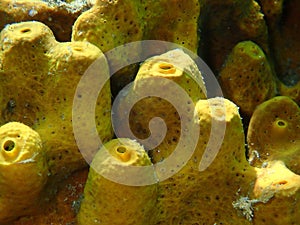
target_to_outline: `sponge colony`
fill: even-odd
[[[55,174],[59,173],[63,176],[86,165],[73,136],[72,117],[72,106],[76,88],[79,81],[91,64],[99,57],[104,57],[103,53],[95,46],[86,42],[70,42],[60,43],[56,41],[51,30],[45,25],[39,22],[23,22],[6,26],[6,28],[2,30],[0,42],[1,49],[0,54],[0,80],[1,84],[0,89],[1,96],[0,101],[2,107],[1,110],[0,123],[3,124],[10,121],[19,121],[34,128],[40,135],[45,144],[45,149],[51,173]],[[109,82],[107,82],[101,90],[96,104],[95,119],[96,125],[99,135],[103,142],[108,141],[112,136],[110,116],[111,105],[110,107],[111,98]]]

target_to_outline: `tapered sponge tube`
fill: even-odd
[[[127,225],[131,224],[138,225],[154,224],[151,218],[155,219],[157,194],[157,183],[152,183],[155,178],[155,174],[153,170],[151,162],[146,152],[141,145],[134,141],[126,138],[115,139],[105,144],[97,153],[92,162],[84,192],[84,198],[81,204],[80,210],[77,216],[78,225],[92,225],[96,224],[111,225]],[[143,172],[142,168],[149,168],[148,172]],[[149,183],[148,186],[145,181]]]
[[[24,124],[17,122],[10,122],[0,127],[0,224],[3,224],[24,215],[31,215],[38,210],[42,199],[42,191],[47,180],[48,169],[45,156],[43,152],[42,143],[39,134]]]

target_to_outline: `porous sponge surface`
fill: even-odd
[[[104,52],[105,52],[123,44],[134,41],[141,40],[142,36],[141,24],[137,12],[137,6],[135,5],[135,1],[124,0],[122,1],[116,0],[112,1],[106,0],[98,0],[92,8],[79,16],[74,25],[72,33],[72,40],[77,41],[88,41],[94,44],[100,48]]]
[[[82,203],[78,217],[81,224],[96,224],[100,221],[108,225],[110,220],[118,224],[196,224],[267,224],[271,222],[275,224],[296,224],[299,219],[298,208],[299,210],[300,177],[288,169],[281,160],[268,160],[263,168],[251,167],[245,156],[244,132],[237,106],[229,100],[222,98],[215,98],[206,100],[199,100],[196,104],[193,120],[200,128],[199,139],[192,155],[184,164],[178,164],[180,171],[165,179],[161,179],[161,174],[174,168],[161,166],[167,158],[161,160],[153,165],[154,170],[146,175],[155,177],[159,179],[150,185],[124,185],[119,182],[114,182],[108,178],[124,177],[121,181],[139,180],[142,176],[130,176],[128,172],[128,165],[152,165],[146,153],[137,158],[137,153],[142,151],[133,151],[134,146],[141,148],[137,142],[125,138],[113,140],[105,145],[110,155],[101,154],[102,148],[97,154],[92,164],[84,194],[85,198]],[[215,151],[215,147],[218,143],[218,138],[222,139],[216,155],[213,159],[204,169],[200,167],[203,157],[207,164],[206,158]],[[120,211],[119,206],[123,205],[125,198],[120,198],[124,193],[136,200],[128,202],[130,208],[126,212]],[[141,208],[144,215],[150,214],[147,221],[137,210],[136,217],[131,218],[131,209]],[[123,217],[117,218],[113,217],[111,212],[116,212]],[[224,124],[226,129],[223,135],[218,130],[222,128]],[[154,160],[156,154],[160,154],[160,152],[152,152]],[[288,212],[290,205],[294,205],[292,209]],[[168,151],[167,147],[159,149]],[[133,195],[137,193],[144,193],[137,196]],[[136,205],[141,203],[143,207]],[[160,172],[159,168],[165,170]]]
[[[200,130],[197,144],[192,155],[189,160],[176,166],[181,168],[178,172],[166,179],[159,180],[158,202],[155,207],[158,212],[155,224],[250,224],[254,221],[268,220],[260,212],[255,211],[256,204],[268,204],[269,210],[274,207],[269,200],[259,196],[253,188],[259,174],[265,174],[258,179],[269,179],[269,183],[276,182],[281,175],[277,172],[275,177],[269,178],[265,168],[261,170],[250,165],[245,156],[244,131],[238,107],[232,102],[223,98],[216,98],[205,100],[200,98],[205,98],[204,92],[200,92],[199,82],[186,86],[187,81],[191,82],[188,71],[192,71],[192,64],[188,64],[178,69],[175,62],[166,57],[176,53],[171,51],[167,54],[151,58],[142,64],[133,85],[121,94],[123,100],[127,105],[136,100],[133,96],[142,90],[144,92],[150,87],[160,86],[164,87],[159,94],[166,90],[170,91],[165,83],[157,78],[170,80],[181,87],[191,98],[189,108],[194,103],[195,109],[192,119],[194,125],[198,126]],[[137,138],[144,139],[154,134],[148,130],[150,120],[156,116],[162,118],[167,126],[167,132],[164,141],[155,149],[148,149],[153,163],[157,164],[158,169],[174,152],[181,138],[190,138],[185,136],[181,136],[180,124],[188,114],[181,117],[172,104],[164,99],[150,96],[136,102],[130,110],[120,110],[119,116],[124,118],[123,124],[127,122],[126,112],[131,112],[128,116],[131,129]],[[250,52],[244,53],[253,60],[260,60],[262,51],[253,45],[253,49],[239,50]],[[270,197],[273,193],[268,186],[263,189]],[[161,172],[156,170],[157,177],[161,179]],[[200,170],[200,166],[203,159],[205,167]],[[298,184],[293,182],[292,186],[297,190]],[[185,149],[179,149],[181,156]],[[291,218],[296,219],[295,215],[291,213]],[[214,159],[208,159],[215,153]],[[128,133],[120,132],[126,137]],[[197,77],[200,74],[190,73]],[[174,169],[166,167],[165,170]],[[219,147],[217,141],[221,141]],[[292,198],[297,196],[292,194]]]
[[[294,173],[286,167],[283,161],[273,161],[269,160],[263,168],[251,167],[245,157],[244,135],[241,120],[236,105],[226,99],[214,98],[216,99],[202,100],[197,102],[195,119],[201,128],[198,144],[193,155],[180,171],[168,179],[159,183],[159,189],[158,208],[160,211],[157,224],[269,224],[267,223],[279,224],[283,223],[290,224],[296,224],[299,219],[299,215],[296,210],[299,209],[300,176]],[[213,130],[213,122],[217,117],[212,117],[212,111],[219,110],[219,116],[224,115],[223,120],[226,124],[226,129],[223,141],[218,153],[210,165],[204,170],[199,170],[199,165],[205,154],[208,147],[212,153],[213,149],[208,143],[208,139],[213,138],[210,131]],[[291,204],[295,207],[290,209]]]
[[[0,100],[2,107],[1,112],[0,123],[5,123],[11,121],[20,121],[33,128],[38,132],[45,143],[44,147],[46,152],[47,159],[51,173],[54,175],[59,173],[63,176],[77,169],[84,167],[86,164],[80,153],[73,137],[72,118],[72,105],[77,85],[81,78],[85,73],[87,69],[97,58],[102,56],[101,51],[96,47],[86,42],[70,42],[60,43],[56,41],[50,29],[45,25],[39,22],[24,22],[8,25],[1,33],[0,71],[1,89],[0,87],[1,96]],[[108,81],[100,92],[96,105],[95,122],[99,135],[103,142],[108,141],[112,136],[112,131],[110,119],[110,107],[111,97],[109,83]]]
[[[110,67],[113,71],[118,65],[117,61],[126,66],[117,71],[111,79],[111,87],[113,95],[116,96],[121,89],[133,80],[138,69],[138,64],[133,64],[132,60],[140,57],[151,48],[151,51],[155,50],[157,46],[151,47],[147,46],[143,40],[153,40],[166,41],[180,45],[196,53],[198,48],[198,44],[199,38],[197,21],[200,13],[200,6],[198,1],[171,1],[165,0],[161,1],[127,0],[97,0],[91,9],[81,14],[74,24],[72,34],[72,40],[77,41],[87,41],[97,46],[105,53],[109,52],[111,50],[118,51],[113,56],[113,60],[110,60]],[[132,44],[129,51],[122,51],[123,45],[128,43]]]
[[[196,105],[195,121],[200,127],[200,134],[197,146],[192,156],[186,164],[178,173],[166,180],[160,183],[160,192],[159,201],[161,212],[161,220],[156,224],[251,224],[246,219],[240,216],[232,206],[232,202],[237,198],[238,194],[245,195],[252,189],[249,184],[255,180],[256,173],[254,169],[249,166],[244,156],[243,130],[239,115],[236,106],[228,100],[215,98],[217,99],[199,100]],[[217,108],[221,108],[220,112],[223,116],[223,122],[226,123],[226,130],[222,145],[218,153],[212,163],[203,171],[199,171],[199,165],[206,148],[208,147],[208,142],[213,119],[211,112]],[[234,146],[231,141],[235,142]]]
[[[233,48],[220,72],[219,81],[225,96],[237,104],[241,108],[241,112],[250,117],[257,105],[276,95],[276,80],[268,61],[264,53],[260,47],[252,41],[245,41],[239,43]]]
[[[197,23],[200,12],[200,5],[198,1],[193,0],[184,2],[179,0],[170,1],[166,0],[160,1],[151,1],[137,0],[133,1],[127,0],[116,0],[112,1],[106,0],[97,0],[92,8],[79,16],[74,25],[72,36],[72,40],[87,40],[100,48],[104,52],[125,43],[141,40],[161,40],[179,44],[196,53],[198,48],[198,43],[199,39],[197,31],[198,27]]]
[[[198,49],[198,44],[200,39],[198,29],[198,18],[200,14],[201,7],[199,1],[195,0],[185,1],[176,0],[168,1],[170,0],[153,1],[141,0],[140,2],[141,6],[139,12],[144,29],[143,39],[148,40],[162,40],[167,41],[178,44],[196,53]]]
[[[84,196],[77,219],[79,225],[108,224],[106,225],[114,224],[118,225],[125,224],[153,224],[153,220],[155,221],[156,217],[153,213],[155,210],[157,190],[157,184],[142,186],[134,186],[121,184],[110,180],[114,176],[123,176],[128,178],[124,181],[131,179],[139,179],[139,177],[130,177],[127,173],[129,167],[151,166],[152,164],[146,152],[141,145],[134,141],[129,139],[122,138],[120,139],[113,139],[102,147],[96,155],[92,162],[88,178],[84,192]],[[106,150],[109,156],[102,154]]]
[[[150,137],[150,131],[148,127],[149,122],[155,117],[159,117],[164,121],[166,128],[166,136],[161,133],[161,129],[156,127],[154,132],[151,133],[152,139],[147,143],[143,144],[146,150],[151,150],[149,154],[151,155],[153,162],[158,162],[169,156],[176,146],[180,137],[184,132],[182,131],[183,127],[189,129],[186,124],[188,124],[193,116],[194,104],[201,98],[206,98],[206,90],[202,76],[197,66],[190,56],[181,50],[175,49],[161,55],[152,57],[145,61],[141,66],[134,82],[124,93],[118,102],[115,112],[118,116],[121,126],[117,127],[116,132],[120,137],[126,137],[144,139]],[[129,136],[128,128],[123,127],[124,124],[129,126],[133,134]],[[132,106],[128,110],[124,106]],[[149,147],[154,145],[155,148]],[[148,96],[144,96],[146,92]],[[152,154],[156,152],[159,154]]]

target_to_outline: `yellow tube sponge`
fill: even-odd
[[[267,168],[257,168],[250,166],[245,157],[244,132],[237,106],[228,100],[219,98],[214,98],[207,100],[199,100],[196,106],[195,121],[200,125],[200,134],[197,147],[190,159],[180,171],[168,179],[159,183],[159,203],[156,207],[160,208],[160,224],[195,224],[199,223],[206,224],[269,224],[271,220],[273,224],[295,224],[299,221],[300,193],[300,176],[294,173],[285,167],[283,162],[269,162]],[[212,155],[218,144],[218,138],[223,140],[212,163],[205,169],[201,171],[201,161],[210,155],[204,154],[207,148]],[[220,131],[223,122],[227,126],[223,137]]]
[[[201,98],[206,98],[206,90],[202,76],[195,62],[183,50],[175,49],[163,54],[149,58],[142,64],[140,68],[133,84],[119,94],[120,98],[115,101],[117,106],[114,111],[115,115],[115,131],[119,137],[129,137],[133,139],[146,139],[142,143],[146,150],[153,150],[149,155],[153,155],[152,162],[158,162],[167,157],[174,149],[179,141],[179,137],[186,132],[182,128],[192,121],[188,119],[193,116],[193,110],[195,102]],[[155,151],[160,154],[152,154]],[[160,120],[164,120],[164,125]]]
[[[237,106],[228,100],[221,98],[214,98],[207,100],[199,100],[196,105],[194,121],[200,128],[200,133],[198,143],[191,157],[180,171],[168,179],[160,183],[160,187],[159,206],[161,210],[160,224],[251,224],[247,219],[239,215],[236,210],[232,205],[238,195],[246,195],[251,192],[252,188],[250,184],[256,180],[256,171],[248,163],[245,157],[244,136],[243,129]],[[211,155],[214,155],[212,163],[200,167],[202,161]],[[227,128],[222,135],[222,129]],[[208,154],[204,152],[208,149]]]
[[[200,6],[197,0],[183,1],[178,0],[174,1],[162,0],[164,1],[118,0],[111,1],[109,0],[97,0],[92,8],[79,16],[73,27],[72,40],[79,41],[88,41],[101,49],[104,53],[117,47],[120,47],[127,43],[145,40],[161,40],[179,44],[196,53],[198,48],[198,25],[197,23],[200,12]],[[127,84],[133,80],[138,68],[136,64],[131,65],[130,59],[135,59],[142,54],[145,47],[142,42],[136,43],[135,47],[131,47],[131,50],[121,54],[114,54],[115,59],[110,61],[110,65],[113,69],[116,61],[129,65],[116,72],[112,78],[112,92],[114,96]]]
[[[79,225],[100,223],[107,224],[227,224],[243,225],[272,223],[277,225],[286,224],[295,224],[299,221],[300,193],[300,177],[285,167],[283,161],[268,161],[263,168],[252,167],[245,158],[244,130],[237,106],[229,100],[222,98],[214,98],[206,100],[200,100],[196,103],[193,123],[200,127],[200,132],[196,147],[190,150],[191,143],[163,160],[155,163],[147,173],[134,174],[130,173],[130,165],[143,165],[142,169],[152,164],[143,149],[141,156],[136,158],[137,151],[131,150],[140,149],[140,145],[132,140],[120,138],[104,145],[110,154],[105,154],[105,147],[100,150],[93,161],[80,210],[78,217]],[[193,151],[191,156],[182,163],[181,156],[185,156],[189,150]],[[144,184],[145,179],[150,185],[125,186],[122,184]],[[173,147],[165,145],[159,149],[163,151]],[[171,164],[164,163],[172,157],[173,160]],[[161,154],[153,151],[152,155],[155,160],[155,154]],[[173,173],[174,166],[180,170]],[[132,210],[136,212],[136,216],[132,216]],[[168,177],[164,177],[163,174],[172,174]],[[211,163],[207,159],[213,156]],[[156,178],[159,183],[156,187]],[[128,198],[123,198],[125,193]],[[119,217],[114,216],[117,212]],[[142,217],[140,213],[145,213]]]
[[[72,27],[73,23],[81,13],[91,7],[92,4],[88,3],[88,1],[76,1],[70,4],[63,1],[50,0],[46,1],[40,0],[19,0],[15,1],[7,0],[2,0],[0,3],[0,31],[8,24],[25,21],[38,21],[43,23],[50,27],[53,31],[56,37],[60,41],[69,41],[71,37]]]
[[[72,36],[72,41],[87,41],[95,45],[105,53],[110,50],[128,43],[142,40],[143,34],[141,22],[138,13],[138,1],[126,0],[97,0],[91,9],[81,14],[75,22],[73,27]],[[112,92],[115,96],[122,87],[130,82],[135,75],[137,70],[137,65],[129,63],[127,63],[128,59],[136,58],[137,55],[140,54],[140,50],[132,48],[130,52],[119,54],[114,55],[115,58],[109,62],[111,67],[115,66],[115,61],[119,61],[129,66],[124,67],[111,77],[111,86]]]
[[[77,216],[78,225],[94,225],[98,224],[109,225],[127,225],[131,224],[138,225],[152,225],[157,217],[155,214],[156,197],[157,193],[157,184],[138,186],[131,186],[130,181],[141,179],[145,179],[145,177],[133,176],[127,172],[131,169],[152,165],[150,160],[146,152],[141,145],[134,141],[129,139],[122,138],[120,139],[114,139],[104,145],[96,155],[92,162],[86,185],[84,191],[84,198],[81,203],[80,210]],[[154,179],[154,172],[148,174],[150,179]],[[123,184],[117,182],[116,177],[119,177]]]
[[[105,52],[113,48],[129,42],[140,40],[161,40],[179,44],[196,53],[197,53],[199,39],[198,36],[198,18],[200,14],[200,6],[199,2],[195,0],[185,1],[176,0],[172,1],[165,0],[157,1],[146,1],[136,0],[132,1],[124,0],[116,0],[112,1],[106,0],[97,0],[91,9],[79,16],[74,25],[72,36],[73,40],[87,40],[97,46]]]
[[[79,41],[88,41],[93,44],[100,48],[104,52],[110,50],[116,47],[129,42],[141,40],[142,36],[142,31],[139,19],[137,12],[137,7],[134,3],[136,1],[124,0],[116,0],[112,1],[108,0],[97,0],[92,8],[81,15],[79,17],[76,21],[73,27],[72,40]]]
[[[299,154],[300,150],[300,110],[298,105],[291,99],[285,96],[277,96],[263,103],[257,107],[252,116],[249,125],[247,139],[249,151],[250,162],[256,166],[262,166],[266,161],[277,160],[283,160],[289,169],[298,174],[300,174],[300,165],[299,167],[300,158]]]
[[[86,163],[79,151],[73,135],[72,116],[72,108],[77,86],[79,82],[93,62],[100,57],[105,59],[103,53],[95,46],[87,42],[67,42],[61,43],[56,41],[51,30],[45,25],[39,22],[23,22],[9,25],[1,31],[0,44],[1,48],[0,53],[0,91],[1,95],[0,100],[1,109],[0,114],[0,124],[12,121],[19,121],[33,128],[38,132],[45,143],[44,147],[46,153],[50,171],[52,175],[59,174],[63,176],[75,170],[86,166]],[[103,87],[96,102],[95,119],[96,128],[103,143],[112,138],[112,131],[110,118],[111,100],[110,86],[109,81]],[[107,73],[107,81],[109,77]]]
[[[268,30],[260,6],[256,0],[246,0],[242,1],[238,0],[225,0],[221,1],[217,0],[200,0],[201,8],[200,20],[201,38],[201,53],[205,58],[205,60],[214,72],[218,73],[220,70],[227,56],[235,45],[242,40],[251,40],[261,46],[265,52],[269,53],[268,42]]]
[[[264,168],[256,168],[257,172],[257,179],[254,185],[253,194],[256,201],[254,208],[254,224],[298,224],[300,220],[299,207],[300,209],[300,176],[294,173],[288,169],[282,161],[275,160],[273,161],[269,161]]]
[[[0,127],[0,207],[0,223],[2,224],[10,221],[24,215],[31,215],[39,211],[43,189],[47,180],[48,174],[48,167],[46,161],[45,152],[43,151],[42,142],[38,133],[33,130],[29,127],[21,123],[15,122],[10,122]]]
[[[185,1],[177,0],[143,1],[143,0],[139,2],[141,4],[139,12],[144,29],[144,34],[143,39],[148,40],[159,40],[168,41],[183,46],[188,49],[197,54],[199,39],[198,21],[200,13],[200,4],[198,0],[193,0]]]
[[[245,41],[239,43],[233,48],[220,72],[220,76],[219,78],[221,86],[225,96],[226,97],[234,102],[241,108],[241,112],[250,117],[252,114],[256,106],[268,99],[275,96],[276,92],[276,84],[275,79],[268,61],[261,48],[252,41]]]

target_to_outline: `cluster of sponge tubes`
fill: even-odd
[[[111,155],[104,161],[101,154],[94,156],[77,219],[79,224],[268,224],[296,224],[299,220],[299,149],[299,82],[291,88],[280,82],[273,71],[286,65],[273,66],[270,62],[272,55],[268,48],[266,25],[256,1],[225,1],[221,4],[215,1],[188,1],[184,3],[165,1],[150,4],[146,1],[102,1],[98,0],[87,12],[66,10],[62,7],[54,8],[41,1],[31,2],[20,2],[27,10],[9,1],[0,2],[0,16],[5,25],[12,22],[42,18],[51,28],[58,39],[67,41],[72,35],[72,42],[57,42],[49,28],[40,22],[24,22],[8,25],[1,31],[0,75],[1,83],[1,150],[0,217],[1,223],[10,223],[20,217],[36,214],[54,198],[53,189],[71,173],[87,166],[76,144],[72,131],[72,103],[78,82],[91,63],[111,49],[128,42],[146,39],[155,39],[175,42],[195,52],[203,47],[203,43],[211,43],[208,54],[203,51],[218,77],[225,95],[231,101],[221,98],[206,99],[205,85],[193,62],[181,50],[148,59],[140,68],[133,85],[121,100],[131,104],[137,92],[144,89],[153,77],[163,78],[179,85],[192,101],[185,101],[181,106],[185,114],[181,116],[170,103],[159,97],[146,98],[133,106],[131,114],[124,113],[121,105],[119,117],[121,124],[128,122],[134,135],[127,133],[128,129],[121,126],[117,136],[124,138],[111,140],[113,136],[111,121],[111,93],[109,81],[100,92],[95,111],[97,132]],[[126,172],[132,167],[150,167],[152,172],[145,177],[151,181],[158,181],[147,185],[135,186],[125,185],[128,181],[118,183],[110,179],[115,170],[131,181]],[[270,32],[274,34],[273,41],[279,44],[283,42],[276,33],[276,25],[281,15],[282,1],[271,11],[266,11],[271,3],[260,1],[267,15]],[[214,123],[227,125],[222,136],[222,143],[211,159],[207,151],[214,151],[209,144],[212,137]],[[149,122],[155,115],[164,119],[167,133],[162,142],[155,146],[162,137],[160,133],[156,136],[148,130]],[[111,86],[115,92],[134,77],[137,65],[121,71]],[[181,140],[196,141],[191,152],[187,152],[188,160],[176,160],[177,147]],[[175,160],[167,171],[158,170],[161,164],[175,154]],[[62,23],[66,28],[58,27],[59,15],[66,15],[74,26]],[[150,137],[154,148],[136,143],[133,139],[142,139]],[[223,38],[220,33],[228,34],[228,27],[237,31],[232,38]],[[169,57],[175,54],[186,63],[178,67],[178,61]],[[205,155],[209,160],[204,169],[198,169]],[[198,21],[202,26],[203,30],[199,47]],[[239,19],[227,20],[233,11]],[[243,115],[247,125],[243,127],[239,112]],[[193,129],[199,129],[199,133],[188,136]],[[248,146],[246,150],[244,131],[246,129]],[[216,12],[224,19],[210,17]],[[159,179],[168,171],[171,175],[164,179]],[[200,15],[200,6],[208,13]],[[107,177],[103,176],[107,168],[111,171]],[[275,52],[275,59],[279,62],[280,54]],[[182,122],[188,122],[189,127],[180,126]],[[274,97],[279,94],[292,97]],[[166,13],[163,6],[171,9]],[[54,219],[53,213],[47,219]],[[24,124],[17,123],[9,121],[19,121]]]

